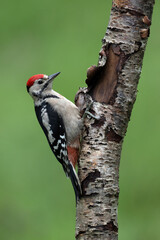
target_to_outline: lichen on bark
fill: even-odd
[[[82,147],[79,162],[79,176],[82,186],[83,196],[77,205],[76,240],[99,239],[118,240],[118,224],[117,220],[119,187],[119,166],[123,140],[125,135],[133,106],[136,99],[137,87],[141,71],[144,52],[149,34],[154,0],[113,0],[110,18],[107,30],[102,42],[102,47],[99,54],[98,66],[93,66],[88,69],[86,82],[89,87],[79,90],[76,96],[76,103],[82,111],[84,103],[85,106],[92,102],[91,113],[97,118],[87,116],[84,123],[84,127],[82,139]]]

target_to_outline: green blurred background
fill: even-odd
[[[87,68],[98,61],[98,53],[101,47],[101,41],[103,37],[108,23],[111,5],[111,1],[95,1],[55,0],[37,1],[33,0],[23,1],[18,0],[1,2],[0,15],[0,67],[1,83],[0,146],[0,240],[74,240],[75,229],[75,202],[74,193],[70,181],[66,179],[62,169],[50,150],[47,142],[36,120],[32,101],[26,91],[26,80],[34,74],[42,73],[51,74],[61,70],[61,75],[54,81],[54,89],[73,101],[75,94],[80,86],[85,86],[84,82]],[[159,22],[160,4],[157,0],[154,11],[150,36],[145,54],[143,69],[140,81],[138,97],[134,107],[126,138],[124,142],[120,170],[119,230],[119,240],[141,240],[160,239],[160,149],[160,108],[159,93],[160,83],[159,79],[160,73],[160,27]]]

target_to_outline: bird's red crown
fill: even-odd
[[[35,80],[40,79],[44,77],[44,74],[38,74],[36,75],[35,75],[28,79],[27,84],[28,87],[30,87],[34,84]]]

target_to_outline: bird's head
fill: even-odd
[[[44,92],[49,91],[52,89],[52,83],[54,78],[60,74],[60,72],[57,72],[57,73],[50,75],[49,76],[44,74],[39,74],[35,75],[28,79],[26,86],[27,88],[28,93],[34,98],[36,97],[40,97],[42,96]]]

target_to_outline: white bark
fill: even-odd
[[[112,6],[111,14],[109,24],[103,42],[102,48],[100,52],[99,62],[97,67],[93,66],[88,70],[88,76],[87,80],[88,88],[80,90],[77,94],[76,99],[76,103],[79,108],[83,108],[83,104],[93,101],[91,112],[100,119],[98,120],[88,116],[85,120],[82,145],[81,153],[79,161],[79,176],[82,184],[83,196],[77,204],[77,213],[76,240],[98,239],[113,240],[118,240],[118,224],[117,220],[119,187],[119,166],[123,139],[125,135],[133,105],[136,99],[137,87],[141,71],[144,52],[149,34],[150,21],[152,13],[154,0],[125,0],[127,1],[114,0]]]

